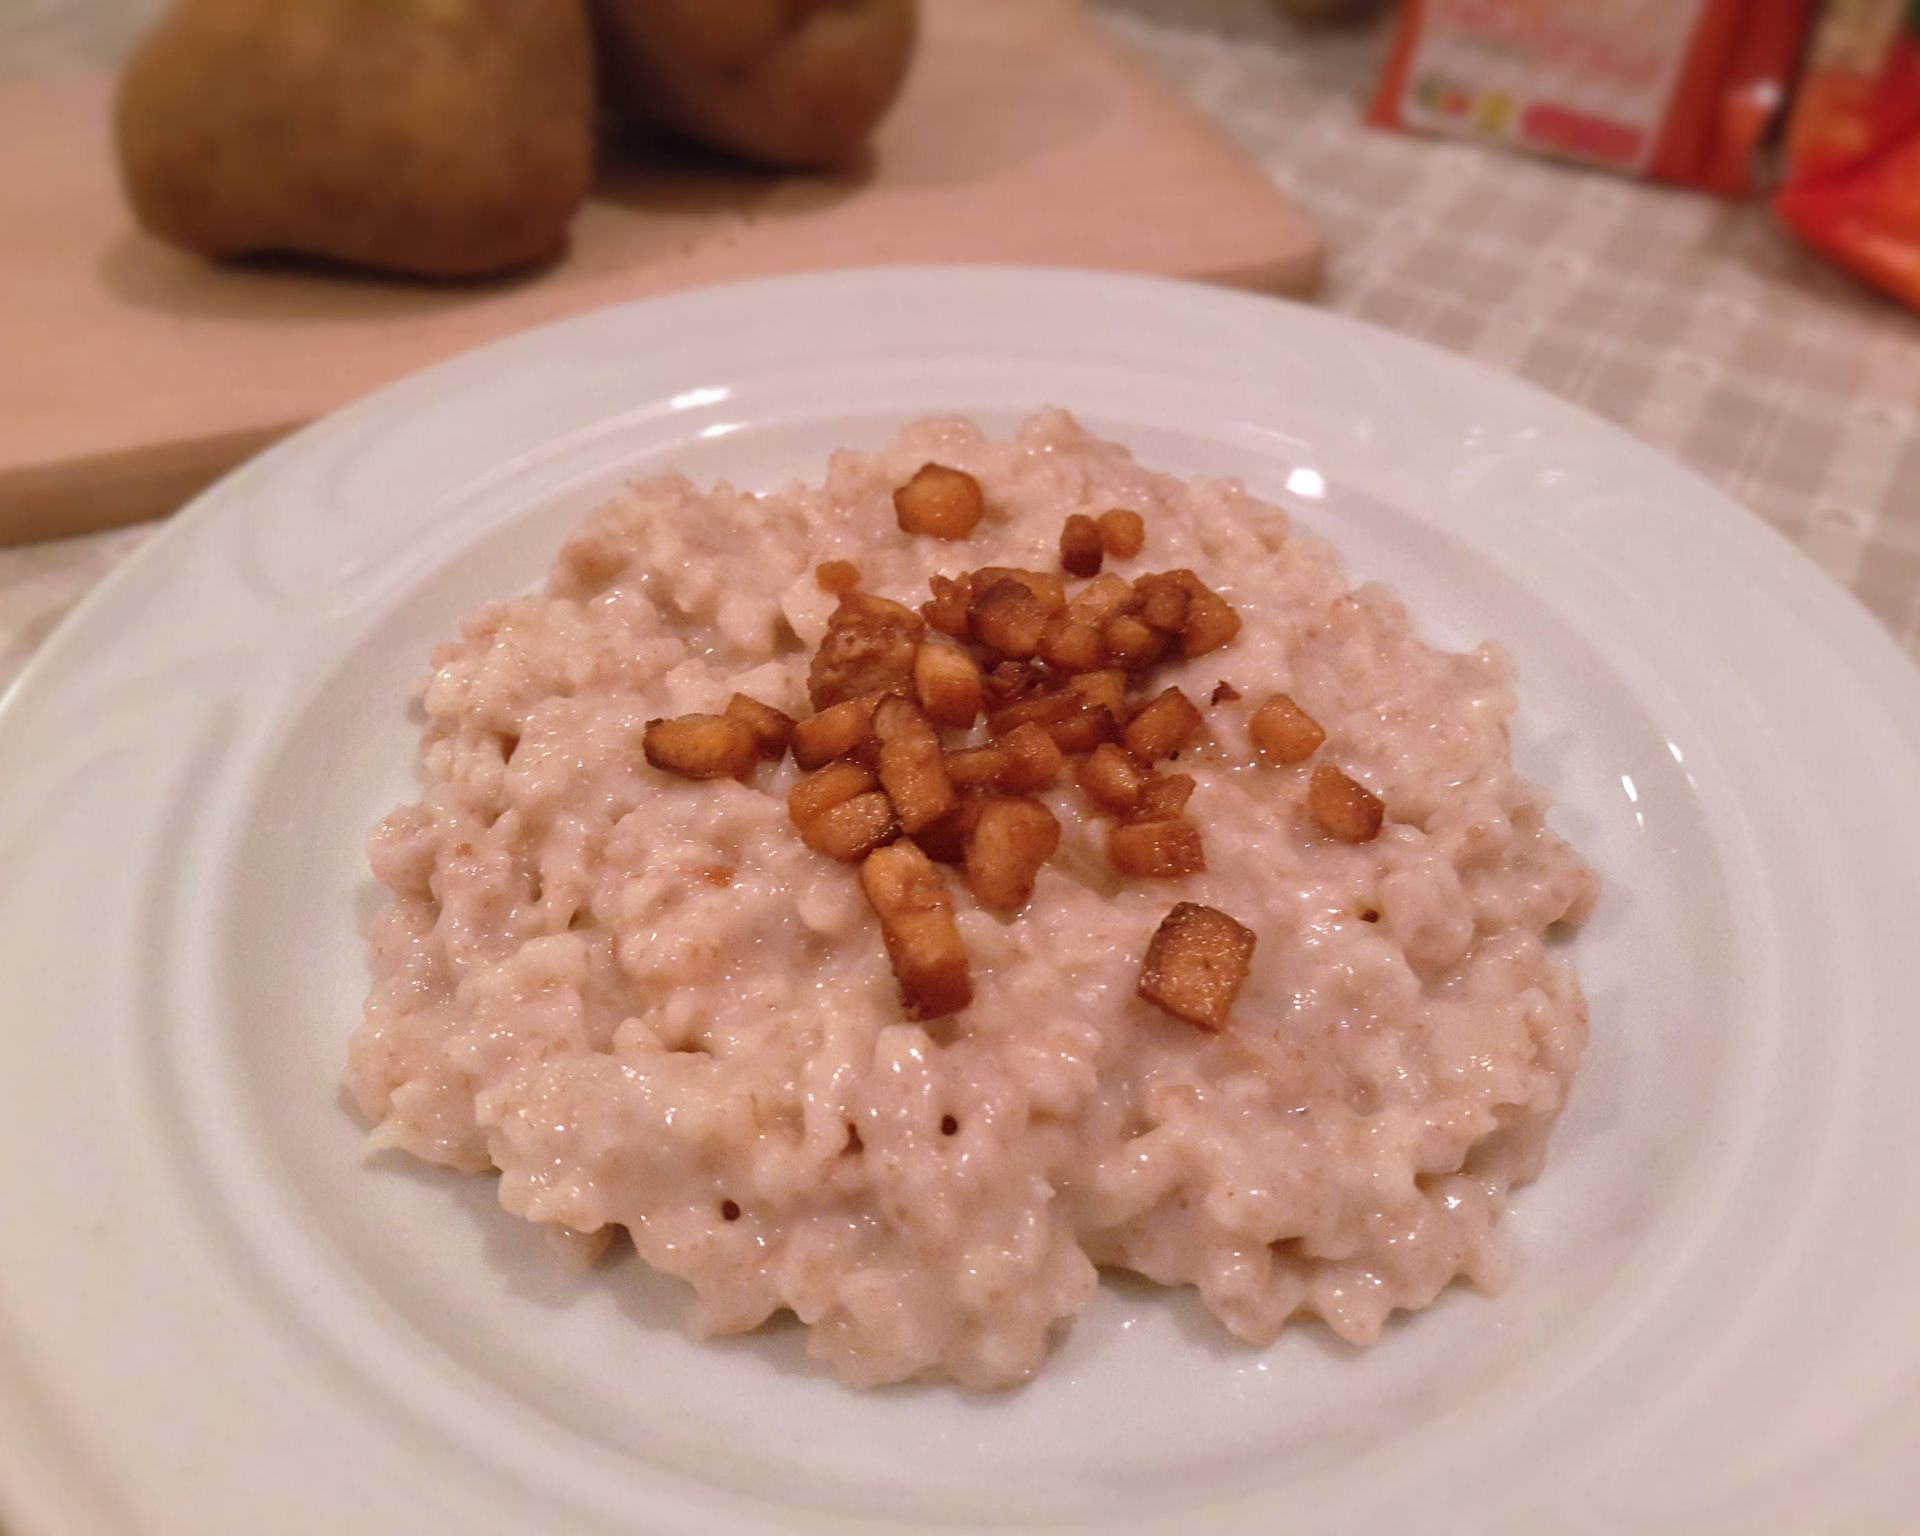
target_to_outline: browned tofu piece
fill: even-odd
[[[911,840],[902,840],[872,853],[861,867],[861,886],[880,923],[886,950],[900,987],[904,1011],[910,1019],[925,1020],[957,1012],[972,1000],[967,954],[955,921],[953,901],[937,868]]]
[[[1192,776],[1184,774],[1149,774],[1142,785],[1132,819],[1143,821],[1177,818],[1181,816],[1196,786]]]
[[[1211,907],[1185,902],[1174,905],[1149,942],[1137,987],[1138,996],[1177,1018],[1211,1032],[1218,1032],[1229,1023],[1233,1004],[1249,972],[1257,935],[1228,915]]]
[[[1090,578],[1100,571],[1105,551],[1099,527],[1092,517],[1076,513],[1066,519],[1060,539],[1061,563],[1064,570],[1077,577]]]
[[[802,841],[813,851],[843,862],[857,862],[898,835],[899,829],[893,806],[885,793],[874,790],[856,795],[814,816],[800,827]]]
[[[744,722],[753,733],[757,752],[763,759],[776,761],[786,754],[796,722],[792,717],[742,693],[733,693],[725,710],[726,716]]]
[[[960,789],[979,788],[997,784],[1013,759],[1003,744],[992,744],[978,747],[948,750],[943,757],[950,782]]]
[[[986,585],[978,585],[968,607],[969,630],[976,641],[1001,656],[1016,659],[1031,658],[1038,650],[1048,615],[1039,598],[1022,582],[1004,576]]]
[[[1137,615],[1122,613],[1106,620],[1101,632],[1107,663],[1130,673],[1146,671],[1163,659],[1170,648],[1169,635],[1150,627]]]
[[[1193,598],[1191,589],[1175,575],[1145,575],[1135,581],[1135,591],[1139,601],[1138,617],[1148,626],[1163,633],[1179,633],[1185,625]]]
[[[955,638],[964,639],[969,637],[968,608],[972,593],[971,577],[964,573],[956,578],[937,575],[928,579],[932,598],[920,608],[926,622],[932,629]]]
[[[1125,749],[1112,743],[1102,743],[1076,765],[1075,776],[1080,787],[1100,809],[1124,816],[1135,813],[1148,773]]]
[[[1312,820],[1329,836],[1340,841],[1357,844],[1372,840],[1380,832],[1384,811],[1382,801],[1339,769],[1323,761],[1315,769],[1309,784],[1307,803]]]
[[[838,703],[796,723],[792,737],[792,751],[796,762],[802,769],[812,769],[856,751],[869,739],[872,717],[884,693],[870,693]]]
[[[908,699],[889,697],[880,701],[873,718],[873,731],[879,743],[876,774],[893,806],[901,828],[910,834],[940,818],[956,804],[957,796],[947,774],[939,735],[918,705]]]
[[[809,666],[809,699],[817,711],[863,694],[878,692],[912,693],[914,660],[926,626],[922,618],[907,607],[882,598],[857,592],[844,595]]]
[[[1032,724],[1046,728],[1065,720],[1077,711],[1082,700],[1069,689],[1055,689],[1045,692],[1034,692],[992,709],[987,716],[988,733],[997,739],[1021,725]]]
[[[1107,836],[1110,861],[1124,874],[1145,878],[1172,878],[1204,871],[1206,865],[1199,831],[1190,823],[1177,817],[1124,823],[1111,827]]]
[[[647,762],[657,768],[692,779],[712,779],[744,775],[761,759],[754,730],[744,721],[723,715],[691,714],[679,718],[650,720],[644,727],[643,748]]]
[[[976,825],[984,797],[972,796],[962,800],[944,816],[918,833],[913,840],[932,861],[955,866],[963,865],[965,854],[965,841]]]
[[[983,492],[976,478],[963,471],[931,463],[925,465],[905,484],[892,492],[897,524],[904,533],[957,541],[970,535],[985,513]]]
[[[1056,779],[1064,764],[1063,752],[1045,727],[1028,721],[1015,726],[998,739],[997,747],[1007,755],[1007,763],[998,780],[999,787],[1012,794],[1024,794],[1048,786]]]
[[[1037,873],[1058,847],[1062,831],[1052,813],[1036,799],[996,797],[982,801],[974,828],[965,841],[965,870],[970,888],[981,905],[998,912],[1017,912],[1030,899]]]
[[[996,664],[984,677],[984,702],[990,712],[1026,698],[1042,688],[1048,679],[1041,669],[1026,661],[1004,660]]]
[[[1124,672],[1112,669],[1101,669],[1072,677],[1067,687],[1087,703],[1105,711],[1118,726],[1125,726],[1129,716],[1127,697],[1129,679]]]
[[[790,818],[796,827],[803,829],[815,818],[854,797],[877,788],[877,779],[867,768],[853,762],[833,762],[799,778],[788,794]]]
[[[1105,653],[1100,630],[1094,625],[1061,613],[1049,618],[1042,633],[1038,655],[1046,664],[1061,673],[1083,673],[1103,666]]]
[[[1065,611],[1070,618],[1099,627],[1112,617],[1128,610],[1135,601],[1133,585],[1114,573],[1103,573],[1093,578],[1070,597]]]
[[[1035,597],[1049,616],[1064,609],[1066,601],[1065,581],[1060,574],[1048,571],[992,566],[984,566],[974,573],[975,589],[982,590],[1001,580],[1013,580],[1026,587]]]
[[[1204,722],[1198,709],[1177,687],[1169,687],[1142,708],[1128,725],[1123,739],[1128,750],[1144,764],[1152,764],[1183,749],[1197,736]]]
[[[1097,523],[1106,553],[1118,559],[1129,559],[1138,556],[1144,547],[1144,520],[1138,512],[1126,509],[1113,509],[1101,514]]]
[[[962,730],[971,726],[982,708],[985,683],[979,666],[970,654],[954,646],[930,642],[919,645],[914,662],[914,693],[921,707],[934,724]]]
[[[1236,637],[1243,625],[1238,613],[1218,594],[1204,587],[1192,596],[1181,632],[1184,654],[1190,659],[1220,649]]]
[[[1070,693],[1068,697],[1073,701],[1071,711],[1047,726],[1050,735],[1063,753],[1073,755],[1092,751],[1103,742],[1119,740],[1121,727],[1110,712]]]
[[[824,561],[816,567],[814,574],[817,585],[823,590],[832,594],[843,595],[857,588],[861,579],[861,572],[856,563],[842,560]]]
[[[1248,730],[1253,743],[1262,754],[1282,764],[1298,764],[1313,756],[1325,741],[1325,731],[1291,697],[1283,693],[1275,693],[1256,709],[1248,720]]]

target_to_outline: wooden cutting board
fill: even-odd
[[[110,80],[29,80],[0,85],[0,545],[161,516],[263,445],[380,384],[495,337],[583,309],[675,289],[771,273],[888,262],[999,261],[1131,269],[1303,295],[1317,282],[1322,248],[1312,227],[1211,126],[1070,0],[925,0],[926,31],[911,82],[862,167],[835,178],[782,178],[682,155],[612,166],[575,224],[570,254],[546,270],[505,281],[449,287],[333,274],[289,266],[217,267],[153,241],[134,228],[118,190],[110,142]]]

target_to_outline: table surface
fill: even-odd
[[[1223,127],[1324,229],[1332,253],[1323,304],[1519,374],[1606,417],[1688,464],[1778,528],[1866,604],[1913,655],[1920,656],[1920,499],[1900,491],[1920,484],[1920,318],[1866,290],[1793,244],[1758,205],[1728,203],[1452,144],[1381,132],[1362,125],[1364,106],[1386,49],[1385,28],[1315,34],[1287,23],[1266,0],[1099,0],[1101,14]],[[137,528],[0,552],[0,688],[13,678],[73,603],[153,532]],[[0,74],[93,69],[113,59],[159,0],[17,0],[0,15]]]

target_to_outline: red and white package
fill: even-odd
[[[1385,126],[1459,136],[1729,195],[1755,191],[1755,150],[1781,108],[1807,25],[1811,0],[1407,0],[1390,61],[1373,106],[1372,120]]]

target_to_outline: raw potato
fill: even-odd
[[[509,270],[555,256],[587,191],[593,162],[593,61],[584,0],[298,0],[178,0],[126,66],[117,106],[117,146],[125,188],[139,223],[161,239],[216,258],[286,252],[412,275],[462,278]]]
[[[913,51],[917,22],[915,0],[593,0],[605,79],[613,107],[632,118],[664,126],[711,147],[781,168],[821,168],[844,162],[861,146],[900,92]]]

